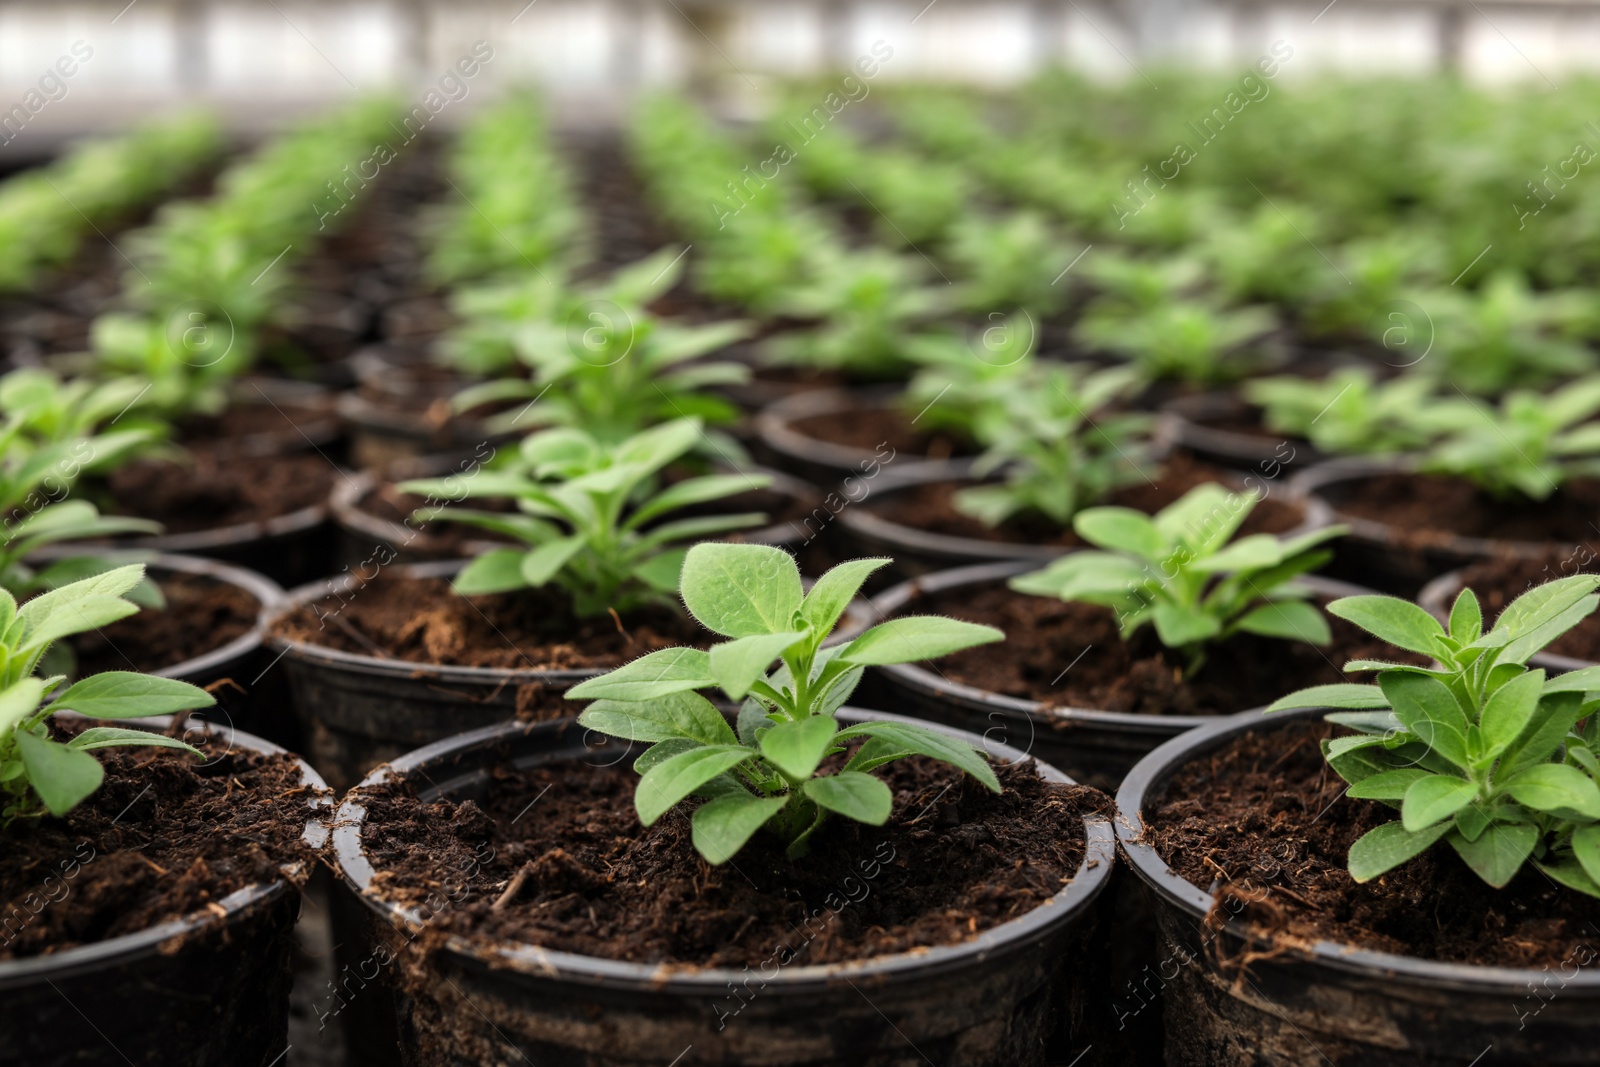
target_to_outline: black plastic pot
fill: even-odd
[[[1243,417],[1251,411],[1251,407],[1233,392],[1213,392],[1179,397],[1162,407],[1160,434],[1173,446],[1188,452],[1207,462],[1238,470],[1261,471],[1273,463],[1283,470],[1301,469],[1324,458],[1310,443],[1301,439],[1250,433],[1216,427],[1212,423]]]
[[[876,412],[898,412],[897,399],[903,391],[895,387],[872,387],[868,388],[816,390],[795,394],[765,407],[755,418],[756,450],[762,461],[821,487],[833,487],[846,477],[875,478],[883,468],[899,473],[929,470],[943,472],[947,477],[964,473],[970,465],[970,460],[896,454],[887,444],[875,449],[861,449],[812,437],[797,429],[795,424],[804,418],[846,412],[860,412],[862,420],[871,422]]]
[[[1332,514],[1334,520],[1350,526],[1350,533],[1332,544],[1336,554],[1330,572],[1384,591],[1414,597],[1426,583],[1444,573],[1488,558],[1534,558],[1547,555],[1556,541],[1530,542],[1468,537],[1441,530],[1425,544],[1407,544],[1389,524],[1343,513],[1339,507],[1354,482],[1373,475],[1412,471],[1416,461],[1404,458],[1390,459],[1343,458],[1320,464],[1295,475],[1290,484],[1291,490],[1309,501],[1318,502]],[[1440,516],[1441,527],[1448,523],[1448,516]]]
[[[280,426],[237,437],[214,440],[209,447],[219,453],[262,457],[304,451],[310,448],[330,450],[336,447],[342,433],[332,394],[321,385],[277,378],[252,377],[233,383],[230,389],[230,408],[270,409],[282,416]],[[225,422],[229,415],[225,410],[217,420]]]
[[[286,1051],[294,924],[299,910],[298,882],[307,872],[292,869],[273,882],[246,887],[188,916],[130,934],[43,956],[0,962],[0,1001],[5,1002],[4,1025],[0,1027],[0,1067],[52,1067],[69,1064],[93,1067],[272,1067]],[[326,845],[333,799],[314,770],[300,762],[309,810],[304,838],[317,850]],[[245,733],[194,720],[191,726],[229,739],[229,744],[261,752],[280,752],[279,747]],[[169,725],[166,718],[118,723],[158,731]],[[78,877],[94,879],[91,864]]]
[[[1333,1067],[1416,1067],[1445,1063],[1591,1064],[1600,1043],[1600,974],[1580,969],[1571,978],[1554,970],[1486,967],[1426,960],[1323,941],[1287,949],[1252,938],[1246,925],[1227,917],[1209,892],[1174,875],[1160,855],[1143,840],[1145,802],[1160,795],[1175,772],[1249,731],[1274,730],[1324,714],[1320,708],[1265,716],[1250,711],[1210,724],[1163,744],[1133,768],[1117,794],[1117,833],[1123,853],[1152,894],[1167,953],[1157,981],[1165,1004],[1168,1066],[1191,1067],[1226,1063],[1259,1067],[1324,1063]],[[1246,971],[1218,960],[1239,960],[1250,953]]]
[[[490,447],[513,438],[515,434],[489,432],[477,419],[454,415],[432,423],[426,414],[431,407],[444,404],[467,383],[454,381],[447,385],[411,373],[415,367],[431,366],[420,352],[376,345],[360,351],[349,362],[361,391],[346,392],[338,398],[338,413],[345,423],[350,439],[350,462],[362,469],[384,470],[393,464],[435,455],[455,458],[476,455],[481,459]],[[378,403],[364,392],[390,399],[392,404]]]
[[[1463,571],[1459,569],[1447,572],[1432,580],[1418,594],[1417,603],[1444,623],[1448,621],[1450,609],[1462,587]],[[1553,674],[1566,672],[1596,666],[1595,662],[1557,654],[1546,651],[1533,653],[1528,662],[1531,666],[1544,669]]]
[[[305,754],[335,789],[344,790],[364,778],[373,767],[441,738],[511,720],[538,700],[561,692],[606,669],[507,669],[425,664],[351,653],[319,645],[289,641],[269,634],[264,640],[287,673],[296,715],[307,738]],[[277,619],[324,597],[348,598],[359,577],[349,574],[292,589],[262,621],[268,630]],[[449,578],[465,564],[462,559],[396,566],[400,577]],[[865,604],[854,603],[829,643],[846,640],[866,629],[871,620]]]
[[[454,550],[430,537],[424,523],[414,527],[369,513],[361,506],[386,479],[369,470],[340,481],[331,493],[328,506],[340,533],[340,562],[356,566],[370,559],[377,549],[396,562],[408,563],[476,555],[488,549],[504,546],[504,542],[477,540],[455,542]],[[798,548],[814,535],[813,527],[824,521],[813,513],[798,521],[778,522],[757,529],[731,532],[725,540]],[[771,491],[805,507],[820,506],[822,494],[812,486],[788,474],[747,465],[736,472],[769,477]],[[461,462],[449,456],[430,456],[392,466],[386,480],[396,481],[461,473]],[[729,511],[744,510],[736,501],[724,501]]]
[[[943,1067],[1022,1067],[1041,1064],[1051,1019],[1088,988],[1091,959],[1084,946],[1099,918],[1098,900],[1114,865],[1111,828],[1100,816],[1085,817],[1086,856],[1075,877],[1045,904],[968,942],[843,964],[790,966],[769,977],[733,1020],[725,1020],[730,989],[741,988],[754,972],[721,968],[673,968],[596,958],[509,943],[481,943],[450,935],[424,953],[408,947],[411,935],[428,924],[423,914],[379,900],[370,893],[374,872],[363,850],[362,788],[410,771],[431,783],[423,798],[480,796],[496,767],[526,768],[595,754],[582,729],[567,723],[507,724],[445,740],[382,767],[347,796],[338,814],[332,852],[345,884],[366,908],[373,933],[394,957],[402,1064],[411,1065],[478,1062],[537,1063],[542,1067],[743,1064],[783,1067],[938,1063]],[[607,742],[605,760],[624,758],[625,743]],[[896,718],[845,709],[840,719]],[[989,745],[999,759],[1022,759],[1022,753]],[[1053,782],[1071,781],[1042,763],[1039,772]]]
[[[935,670],[915,663],[875,668],[888,700],[924,719],[968,731],[1035,754],[1083,783],[1111,790],[1140,759],[1167,739],[1219,720],[1218,716],[1148,715],[1059,706],[995,693],[948,680]],[[1039,568],[1034,562],[1010,561],[974,565],[940,572],[901,583],[872,598],[872,610],[882,618],[917,611],[919,598],[965,588],[997,585],[1014,576]],[[1357,594],[1369,591],[1312,575],[1300,579],[1326,598]]]

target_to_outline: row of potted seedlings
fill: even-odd
[[[1581,575],[1518,592],[1562,563],[1490,561],[1434,582],[1419,606],[1313,575],[1336,555],[1347,576],[1408,594],[1444,568],[1330,489],[1449,480],[1569,504],[1587,469],[1590,383],[1485,404],[1380,374],[1247,385],[1287,453],[1208,454],[1182,410],[1152,417],[1147,373],[1047,359],[1017,321],[979,348],[933,330],[903,345],[894,311],[858,304],[891,259],[825,247],[800,258],[852,268],[840,291],[773,303],[734,292],[752,227],[783,218],[797,193],[752,202],[687,290],[673,249],[621,269],[588,257],[549,135],[513,100],[455,149],[523,247],[517,255],[460,231],[466,211],[440,211],[421,239],[439,265],[394,290],[454,311],[437,368],[392,351],[359,365],[365,398],[398,370],[422,383],[455,452],[346,478],[311,443],[317,508],[333,496],[348,565],[337,578],[329,542],[296,562],[269,546],[280,577],[320,579],[284,598],[268,580],[177,557],[150,559],[155,585],[45,544],[152,532],[95,510],[120,458],[159,440],[191,440],[195,406],[130,399],[147,383],[201,378],[216,398],[294,316],[222,288],[198,324],[245,323],[238,364],[155,331],[144,377],[108,375],[93,403],[46,372],[17,372],[0,383],[11,473],[18,680],[8,814],[34,850],[86,838],[138,887],[182,885],[181,900],[110,908],[141,930],[78,918],[81,895],[33,913],[76,925],[18,948],[0,979],[48,1012],[90,1003],[137,967],[192,966],[210,995],[193,1062],[271,1062],[282,1053],[289,887],[317,850],[338,875],[339,973],[323,1014],[350,1026],[353,1056],[408,1062],[1066,1063],[1089,1043],[1133,1055],[1163,1009],[1168,1062],[1468,1062],[1489,1043],[1515,1058],[1582,1059],[1600,821],[1586,647],[1597,580]],[[751,371],[745,337],[824,369],[876,352],[916,376],[878,410],[902,413],[903,440],[808,442],[805,421],[847,428],[862,410],[800,393],[737,431],[784,473],[759,470],[727,426],[740,402],[792,392],[793,372]],[[164,263],[207,262],[229,210],[261,223],[230,276],[241,278],[307,232],[272,227],[263,174],[313,175],[269,146],[222,197],[171,217]],[[1382,475],[1339,479],[1321,466],[1280,488],[1299,447],[1286,414],[1332,398],[1297,431],[1333,454],[1332,426],[1368,453],[1370,407],[1339,408],[1345,385],[1384,397],[1402,434]],[[211,687],[307,757],[344,799],[325,842],[328,798],[315,771],[242,733],[181,720],[213,697],[176,679],[86,670],[121,661]],[[653,188],[707,131],[664,104],[637,136]],[[123,655],[131,598],[191,626],[178,660]],[[131,1001],[101,1036],[135,1062],[162,1062],[149,1003]],[[45,658],[34,621],[72,589],[79,662]],[[108,765],[103,788],[78,749],[153,739],[173,751]],[[359,124],[344,141],[324,126],[299,150],[322,166],[374,133]],[[264,991],[216,977],[245,965],[252,936],[273,953]],[[93,719],[172,713],[137,737],[55,716],[66,708]],[[168,842],[168,820],[223,840],[230,861]],[[1166,938],[1129,966],[1118,950],[1152,914]],[[420,425],[388,437],[419,458],[442,438]],[[0,1062],[47,1062],[55,1045],[0,1046]],[[279,910],[250,935],[239,917],[260,898]],[[522,199],[501,154],[541,175]],[[187,802],[137,796],[142,773]],[[37,850],[18,854],[17,885],[45,865]],[[774,313],[822,323],[773,337]],[[197,954],[229,929],[221,960]],[[77,1042],[46,1026],[26,1040]],[[719,300],[757,320],[729,323]]]

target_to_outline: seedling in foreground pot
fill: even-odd
[[[699,476],[653,491],[650,482],[665,467],[684,456],[703,436],[699,419],[681,419],[640,433],[610,448],[579,429],[550,430],[523,439],[513,469],[478,472],[470,477],[410,481],[399,485],[400,491],[444,499],[510,497],[518,511],[497,512],[445,507],[419,510],[416,518],[462,522],[511,537],[522,545],[490,550],[469,563],[455,579],[454,589],[467,596],[554,585],[570,593],[578,616],[604,615],[608,610],[623,612],[652,603],[671,604],[688,541],[758,524],[764,517],[759,513],[698,516],[649,525],[676,510],[767,486],[766,476],[731,474]]]
[[[952,764],[998,793],[1000,783],[980,752],[964,742],[916,725],[879,721],[841,729],[833,714],[847,701],[868,666],[921,661],[1004,638],[995,628],[934,616],[892,618],[843,645],[821,647],[866,578],[890,560],[862,559],[835,566],[805,594],[796,564],[782,550],[766,546],[702,544],[690,549],[683,568],[680,591],[691,614],[707,628],[730,639],[706,651],[685,647],[660,650],[571,689],[568,697],[595,700],[579,717],[582,724],[613,737],[653,743],[633,765],[642,776],[634,795],[639,818],[646,827],[691,795],[706,799],[692,814],[693,845],[710,864],[730,860],[762,827],[781,838],[791,858],[802,856],[812,835],[831,813],[880,826],[891,816],[892,793],[871,771],[902,756],[923,755]],[[741,706],[736,731],[698,690],[714,688]],[[824,761],[858,739],[864,742],[837,773],[818,774]]]
[[[1420,607],[1394,597],[1371,595],[1334,600],[1327,609],[1391,644],[1437,661],[1433,668],[1360,660],[1345,664],[1345,671],[1376,671],[1377,684],[1335,684],[1307,688],[1276,701],[1267,711],[1312,707],[1348,709],[1326,717],[1357,732],[1321,742],[1326,761],[1350,786],[1347,796],[1378,801],[1398,809],[1400,818],[1369,831],[1351,846],[1347,866],[1357,883],[1374,879],[1444,839],[1487,884],[1503,888],[1529,860],[1553,880],[1589,895],[1600,896],[1600,720],[1600,666],[1555,676],[1527,666],[1528,659],[1596,610],[1600,576],[1578,575],[1536,586],[1506,607],[1491,630],[1484,632],[1480,604],[1470,588],[1458,594],[1446,627]]]
[[[1227,543],[1260,501],[1255,492],[1234,493],[1213,482],[1198,486],[1152,517],[1124,507],[1087,508],[1074,518],[1074,530],[1086,541],[1108,551],[1070,552],[1040,571],[1013,578],[1009,585],[1018,592],[1102,605],[1115,610],[1124,640],[1150,622],[1164,645],[1186,655],[1190,675],[1202,666],[1207,646],[1240,632],[1325,645],[1332,637],[1320,609],[1308,601],[1310,591],[1294,579],[1323,565],[1332,555],[1319,545],[1346,532],[1344,527],[1329,527],[1289,539],[1258,533]]]
[[[61,689],[65,676],[38,677],[33,674],[57,639],[101,627],[140,610],[126,595],[144,578],[142,565],[119,567],[40,595],[18,606],[14,598],[0,589],[0,805],[0,828],[19,818],[65,814],[98,788],[105,774],[98,760],[88,753],[97,748],[133,745],[178,748],[201,756],[199,751],[180,741],[147,731],[113,727],[91,727],[64,744],[51,738],[48,722],[56,712],[69,709],[97,719],[120,719],[180,712],[214,704],[214,699],[201,688],[180,681],[121,671],[98,673]]]

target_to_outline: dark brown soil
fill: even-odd
[[[709,635],[688,619],[662,608],[638,612],[621,621],[626,633],[613,618],[574,620],[564,597],[540,590],[467,598],[454,593],[446,580],[413,578],[383,572],[373,581],[342,598],[331,593],[277,621],[272,632],[284,638],[354,653],[419,663],[514,669],[611,668],[645,653],[672,646],[704,643]]]
[[[187,419],[180,428],[179,438],[185,446],[192,448],[215,449],[238,443],[254,443],[240,439],[272,437],[282,439],[284,451],[297,451],[306,447],[307,437],[322,445],[337,429],[331,397],[317,400],[289,400],[274,397],[271,401],[261,399],[232,404],[219,416],[201,416]]]
[[[1356,884],[1344,869],[1349,847],[1364,832],[1397,816],[1393,809],[1376,802],[1340,798],[1346,784],[1325,766],[1317,739],[1333,735],[1334,727],[1313,721],[1274,732],[1250,734],[1179,771],[1162,797],[1145,805],[1146,838],[1176,873],[1200,888],[1227,884],[1243,900],[1266,897],[1247,906],[1244,915],[1288,945],[1323,939],[1429,959],[1511,967],[1557,967],[1582,944],[1591,959],[1600,948],[1600,901],[1557,886],[1529,865],[1502,891],[1487,886],[1443,843],[1371,883]]]
[[[6,848],[0,852],[0,959],[38,956],[139,931],[208,907],[241,888],[282,878],[281,865],[316,859],[302,841],[310,792],[301,784],[299,767],[288,754],[267,755],[211,744],[207,764],[172,749],[114,748],[96,752],[107,772],[104,786],[66,817],[18,821],[6,830]]]
[[[1104,796],[1086,788],[1053,786],[1040,780],[1031,764],[998,770],[1005,790],[997,797],[952,768],[919,758],[888,765],[880,773],[895,792],[895,813],[883,828],[835,818],[820,831],[805,861],[790,864],[777,841],[760,834],[729,865],[711,868],[691,848],[689,814],[680,808],[646,830],[637,822],[632,799],[637,776],[623,766],[598,769],[570,762],[496,777],[483,810],[471,801],[421,806],[402,782],[367,800],[366,852],[378,871],[373,885],[388,899],[415,905],[442,890],[461,903],[439,913],[439,928],[632,962],[734,967],[769,962],[832,963],[957,942],[1025,913],[1062,889],[1082,862],[1084,811],[1103,808]],[[499,911],[493,905],[519,870],[529,871],[518,894]],[[441,872],[458,871],[460,881],[441,889]],[[537,818],[518,819],[535,802]]]
[[[159,575],[159,584],[167,605],[160,609],[142,609],[139,614],[71,639],[80,676],[110,670],[154,672],[212,651],[247,633],[254,624],[261,605],[252,594],[236,586],[195,575],[176,573]]]
[[[973,443],[950,431],[921,429],[913,425],[910,417],[892,406],[849,409],[797,419],[790,424],[792,429],[814,439],[873,452],[886,442],[899,455],[935,459],[974,455],[977,450]]]
[[[1443,544],[1458,536],[1519,541],[1573,543],[1596,537],[1596,516],[1600,514],[1600,479],[1574,479],[1545,501],[1499,500],[1462,479],[1441,476],[1389,473],[1344,483],[1321,492],[1338,512],[1386,524],[1401,545],[1418,548]]]
[[[315,451],[263,457],[232,455],[203,447],[189,451],[190,464],[157,459],[140,459],[119,469],[105,481],[113,505],[107,511],[151,519],[162,524],[166,533],[182,533],[268,520],[325,502],[338,473],[331,461]]]
[[[1493,619],[1513,600],[1536,585],[1575,574],[1600,572],[1600,558],[1594,545],[1580,544],[1531,559],[1493,559],[1465,568],[1462,575],[1465,587],[1471,588],[1478,597],[1486,619]],[[1549,646],[1546,651],[1583,660],[1600,661],[1600,617],[1591,615]]]
[[[1261,706],[1304,686],[1353,680],[1340,669],[1347,660],[1358,658],[1419,662],[1418,658],[1382,643],[1351,624],[1329,617],[1334,641],[1323,647],[1244,634],[1214,649],[1193,679],[1183,678],[1185,660],[1164,648],[1148,625],[1123,642],[1113,612],[1108,608],[1016,593],[1001,585],[952,591],[915,602],[916,613],[934,612],[998,627],[1008,635],[1005,642],[947,656],[934,665],[942,677],[981,689],[1056,706],[1157,715],[1220,715]]]
[[[958,482],[925,482],[880,495],[878,502],[867,505],[888,521],[942,535],[1000,542],[1077,546],[1083,543],[1072,530],[1059,527],[1042,516],[1020,516],[993,528],[956,510],[953,497],[964,485]],[[1180,453],[1157,468],[1149,468],[1155,483],[1143,482],[1114,491],[1104,503],[1153,513],[1172,503],[1199,484],[1216,481],[1237,485],[1239,474]],[[1282,534],[1304,522],[1303,509],[1285,499],[1269,495],[1259,502],[1236,536],[1263,533]]]

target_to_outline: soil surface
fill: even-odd
[[[954,431],[925,429],[914,426],[911,419],[896,407],[853,407],[853,408],[795,419],[790,425],[792,429],[810,438],[873,452],[886,442],[897,454],[934,460],[974,455],[978,450],[973,443]]]
[[[1444,544],[1458,536],[1532,542],[1580,543],[1596,536],[1595,516],[1600,513],[1600,479],[1576,478],[1544,501],[1498,499],[1460,478],[1388,472],[1343,483],[1317,492],[1341,513],[1385,524],[1401,545],[1418,548]]]
[[[1487,886],[1443,842],[1371,883],[1357,885],[1344,869],[1350,845],[1365,832],[1398,816],[1385,804],[1339,797],[1346,787],[1320,756],[1318,740],[1336,733],[1328,723],[1310,722],[1275,731],[1248,735],[1180,770],[1160,799],[1146,802],[1146,837],[1176,873],[1198,887],[1227,886],[1246,905],[1243,915],[1288,945],[1321,939],[1429,959],[1509,967],[1570,966],[1574,957],[1592,960],[1600,949],[1600,901],[1557,886],[1529,865],[1501,891]]]
[[[198,416],[186,419],[180,427],[179,438],[186,447],[213,450],[271,444],[280,445],[279,451],[292,452],[305,448],[307,437],[321,445],[332,439],[338,430],[332,397],[292,399],[268,395],[271,399],[249,398],[254,391],[246,385],[244,401],[231,404],[222,414],[215,416]]]
[[[160,588],[166,600],[165,608],[143,608],[138,614],[71,639],[80,676],[111,670],[154,672],[215,650],[251,630],[261,606],[253,595],[239,587],[197,575],[178,573],[158,574]]]
[[[459,904],[438,913],[439,928],[632,962],[735,967],[769,962],[830,963],[959,942],[1031,910],[1070,882],[1084,854],[1083,813],[1104,808],[1103,793],[1044,783],[1030,763],[997,770],[1005,790],[998,797],[951,767],[918,757],[890,764],[878,772],[895,793],[894,816],[881,828],[837,818],[824,825],[804,862],[790,864],[779,842],[760,833],[737,858],[719,869],[705,864],[691,846],[688,804],[646,829],[639,826],[632,801],[638,777],[624,765],[601,769],[570,762],[496,776],[483,809],[472,801],[420,804],[402,781],[369,798],[365,845],[382,897],[416,905],[442,889]],[[519,890],[498,910],[494,904],[524,870]],[[538,818],[518,819],[536,801]]]
[[[106,771],[105,785],[65,817],[18,821],[6,830],[6,846],[0,860],[0,959],[38,956],[134,932],[206,908],[238,889],[283,878],[280,865],[316,858],[302,841],[310,792],[301,782],[299,765],[287,754],[267,755],[211,743],[206,764],[173,749],[113,748],[96,751]],[[57,731],[60,738],[88,724],[74,723]]]
[[[325,502],[339,472],[328,459],[314,451],[263,457],[236,455],[207,448],[191,449],[187,463],[152,458],[137,460],[115,471],[104,482],[111,499],[111,512],[151,519],[163,525],[165,534],[183,533],[267,520]]]
[[[1058,706],[1157,715],[1221,715],[1264,705],[1301,687],[1354,680],[1339,668],[1355,657],[1420,663],[1419,658],[1385,644],[1351,624],[1329,616],[1334,641],[1322,647],[1241,633],[1212,651],[1194,678],[1183,678],[1185,659],[1164,648],[1150,626],[1143,627],[1126,643],[1120,637],[1114,613],[1108,608],[1016,593],[998,584],[951,591],[916,601],[909,609],[916,613],[937,613],[1001,628],[1008,636],[1003,643],[962,651],[928,666],[946,679],[988,691]]]
[[[1491,559],[1464,569],[1462,575],[1465,587],[1471,588],[1478,597],[1486,619],[1493,619],[1512,601],[1533,587],[1556,579],[1580,573],[1600,573],[1600,548],[1591,544],[1581,544],[1574,547],[1552,551],[1541,557],[1529,559]],[[1600,662],[1600,616],[1591,615],[1547,647],[1545,651],[1580,659]]]
[[[1041,515],[1017,517],[993,528],[956,510],[953,496],[966,485],[959,482],[926,482],[882,494],[876,502],[866,505],[888,521],[933,533],[988,541],[1073,546],[1084,544],[1071,529],[1059,527]],[[1239,483],[1239,474],[1179,453],[1160,466],[1148,468],[1153,481],[1136,483],[1113,492],[1104,502],[1152,514],[1177,500],[1195,486],[1208,482]],[[1239,530],[1237,537],[1258,533],[1282,534],[1304,522],[1304,510],[1281,495],[1261,499]]]
[[[468,598],[454,593],[445,579],[406,577],[383,571],[371,582],[342,598],[331,593],[278,620],[271,632],[286,639],[366,655],[418,663],[514,669],[610,668],[657,649],[686,644],[704,645],[710,635],[689,619],[665,609],[643,610],[619,621],[609,616],[574,621],[564,595],[537,590]]]

